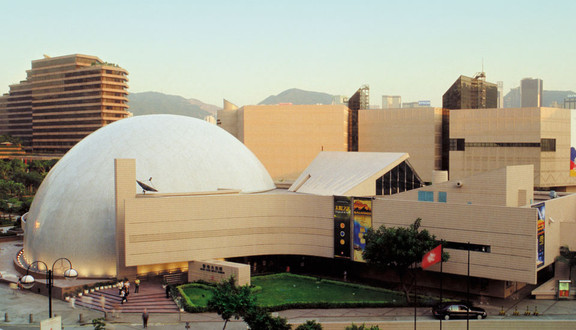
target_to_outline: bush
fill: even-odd
[[[306,323],[300,325],[295,329],[298,330],[321,330],[323,329],[321,325],[314,320],[307,320]]]
[[[287,322],[287,318],[277,317],[273,317],[270,312],[262,308],[257,307],[253,307],[243,316],[244,322],[253,330],[290,330],[291,326]]]

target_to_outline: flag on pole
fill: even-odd
[[[439,245],[424,255],[423,259],[422,260],[422,269],[425,269],[441,261],[442,257],[442,245]]]

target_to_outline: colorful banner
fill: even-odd
[[[353,249],[354,253],[353,260],[359,262],[365,262],[362,256],[366,243],[364,237],[364,235],[368,228],[372,228],[372,200],[364,198],[355,198],[354,203],[353,216],[354,220]]]
[[[334,257],[351,259],[351,228],[352,206],[352,200],[350,197],[334,196]]]
[[[575,177],[576,177],[576,110],[571,110],[571,119],[570,134],[571,138],[570,151],[570,176]]]
[[[544,265],[545,259],[545,218],[546,220],[545,213],[545,203],[541,203],[534,206],[538,211],[537,230],[537,266],[538,268]]]

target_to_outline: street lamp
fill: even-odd
[[[27,273],[20,280],[22,287],[26,289],[30,289],[35,285],[35,280],[33,276],[29,274],[29,270],[32,265],[37,264],[43,264],[46,270],[45,271],[47,275],[47,280],[49,303],[49,317],[52,318],[52,289],[54,281],[54,267],[59,260],[65,260],[69,263],[70,267],[63,272],[63,276],[68,280],[75,280],[78,276],[78,272],[72,268],[72,265],[69,259],[65,258],[60,258],[55,260],[53,264],[51,269],[48,268],[47,264],[41,261],[35,261],[30,264],[27,268]],[[39,267],[37,271],[40,271]]]

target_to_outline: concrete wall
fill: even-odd
[[[359,110],[359,151],[366,152],[407,152],[410,156],[410,162],[416,171],[424,181],[431,182],[433,170],[441,170],[442,126],[442,109],[438,108],[401,108],[403,109]]]
[[[237,112],[237,118],[232,117],[232,111],[219,111],[220,126],[233,134],[249,148],[263,164],[275,181],[294,181],[300,174],[312,161],[320,151],[347,151],[347,131],[348,107],[341,105],[262,105],[260,106],[245,106],[233,112]],[[236,120],[236,128],[233,127]]]
[[[218,195],[159,197],[140,196],[139,198],[126,199],[126,229],[125,233],[126,247],[126,264],[130,266],[235,257],[255,255],[278,254],[310,255],[328,257],[333,256],[333,206],[332,197],[312,196],[293,194],[253,194],[251,195]]]
[[[464,204],[476,204],[494,206],[505,206],[514,207],[530,205],[534,199],[532,174],[533,170],[533,165],[519,165],[506,167],[478,174],[474,176],[465,178],[456,178],[452,180],[390,196],[386,196],[387,199],[397,199],[417,201],[419,191],[432,191],[434,194],[434,200],[438,202],[438,192],[446,192],[447,196],[447,203]]]
[[[411,225],[417,218],[422,218],[422,229],[426,229],[440,239],[453,242],[487,245],[491,247],[490,253],[478,252],[471,252],[470,271],[472,276],[493,279],[536,283],[537,211],[531,208],[514,208],[497,206],[456,204],[406,201],[383,199],[375,199],[373,203],[373,225],[376,229],[382,225],[394,227]],[[443,271],[447,273],[463,275],[467,275],[467,251],[447,249],[451,256],[449,261],[444,264]],[[434,271],[439,271],[439,264],[428,268]]]
[[[576,185],[576,177],[569,177],[570,137],[570,110],[557,108],[504,108],[502,109],[466,109],[450,111],[450,139],[463,139],[467,142],[486,143],[500,142],[511,143],[540,143],[542,138],[551,139],[556,139],[556,151],[543,151],[538,147],[466,147],[466,151],[450,151],[450,179],[457,177],[467,177],[475,174],[510,165],[521,165],[530,164],[534,165],[534,182],[536,187],[560,187],[570,185]]]

